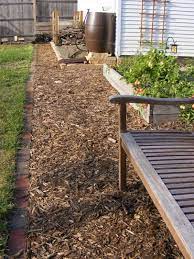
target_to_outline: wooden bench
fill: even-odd
[[[120,141],[119,146],[119,187],[122,192],[126,189],[126,158],[128,157],[133,165],[135,170],[139,176],[158,210],[170,231],[185,258],[194,258],[194,133],[190,132],[164,131],[127,131],[126,120],[126,103],[138,103],[168,105],[194,104],[194,98],[173,99],[165,98],[150,98],[134,96],[120,96],[109,97],[111,103],[119,104],[120,124],[120,128],[119,137]]]

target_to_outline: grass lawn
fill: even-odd
[[[9,210],[12,206],[13,172],[15,168],[15,155],[19,142],[19,136],[22,130],[23,124],[23,108],[25,97],[24,85],[28,77],[30,64],[31,63],[33,48],[31,45],[18,45],[16,46],[12,45],[6,46],[2,45],[0,48],[0,255],[2,255],[4,250],[7,239],[6,217]]]

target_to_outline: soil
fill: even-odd
[[[49,45],[38,45],[38,61],[34,81],[33,141],[31,151],[31,166],[30,209],[31,217],[30,222],[28,258],[116,258],[183,258],[174,241],[140,181],[129,163],[128,188],[126,193],[122,194],[117,191],[118,163],[118,124],[117,107],[109,103],[108,97],[116,93],[102,76],[102,66],[82,65],[67,66],[63,71],[58,66],[57,61]],[[134,128],[148,128],[146,124],[133,109],[129,107],[129,127]],[[163,126],[174,128],[183,126],[179,122],[176,126],[168,124]]]

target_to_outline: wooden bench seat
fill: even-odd
[[[119,164],[119,184],[120,190],[125,190],[126,186],[126,158],[128,157],[133,165],[135,170],[139,176],[154,203],[174,238],[185,258],[194,258],[194,134],[190,132],[160,131],[127,131],[126,126],[126,103],[134,101],[133,97],[124,97],[126,102],[123,102],[122,96],[118,97],[111,97],[111,102],[120,104],[120,132],[119,136],[120,140]],[[139,97],[142,103],[145,101],[145,98]],[[190,103],[191,99],[185,100],[184,103]],[[148,98],[152,102],[154,98]],[[181,104],[183,101],[179,99]],[[192,99],[192,103],[194,103],[194,99]]]

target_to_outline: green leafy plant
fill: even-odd
[[[171,56],[167,56],[164,52],[156,49],[152,49],[145,55],[141,54],[129,59],[129,61],[126,59],[119,65],[117,67],[118,72],[122,74],[126,81],[133,84],[135,93],[138,95],[148,96],[161,98],[170,97],[174,98],[177,97],[192,97],[194,94],[194,66],[188,66],[183,70],[178,62],[176,57]],[[184,107],[183,112],[183,118],[190,122],[194,121],[193,109],[190,107]]]

